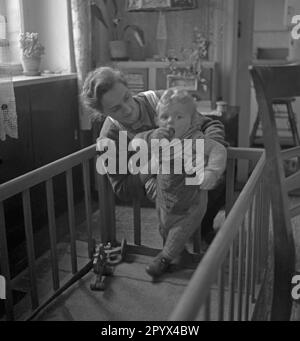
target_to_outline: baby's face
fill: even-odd
[[[190,105],[179,103],[176,103],[167,105],[160,107],[158,115],[158,123],[159,127],[163,127],[169,129],[174,129],[175,133],[174,138],[180,138],[188,131],[191,126],[192,118],[194,111]]]

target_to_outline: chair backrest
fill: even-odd
[[[271,317],[272,320],[285,320],[289,319],[292,305],[291,296],[291,281],[295,268],[295,249],[292,230],[289,208],[288,196],[285,184],[285,178],[280,144],[276,126],[275,116],[272,103],[275,98],[295,97],[300,96],[300,65],[287,65],[285,66],[256,66],[250,67],[250,71],[254,84],[263,130],[264,145],[266,150],[266,155],[268,166],[267,183],[269,192],[271,196],[273,224],[274,246],[274,278],[273,297]]]

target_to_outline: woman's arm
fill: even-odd
[[[217,120],[214,120],[205,116],[201,115],[201,119],[203,120],[202,126],[202,130],[205,135],[206,138],[211,139],[222,144],[223,146],[228,147],[228,143],[225,140],[225,129],[223,123]]]
[[[105,122],[101,131],[99,140],[107,138],[115,142],[116,152],[115,159],[116,157],[116,174],[114,174],[107,172],[107,175],[112,187],[114,192],[121,200],[126,202],[130,201],[135,198],[141,198],[145,195],[145,191],[143,186],[144,182],[142,178],[138,175],[131,175],[128,170],[126,174],[118,174],[119,172],[118,166],[119,160],[119,134],[120,130],[113,124],[111,120],[107,119]],[[127,156],[128,161],[132,153],[128,153],[128,148],[126,148]],[[104,152],[98,152],[99,157]]]

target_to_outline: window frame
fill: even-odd
[[[14,32],[9,30],[9,25],[6,26],[6,38],[9,43],[9,48],[8,55],[9,53],[8,62],[0,63],[0,66],[5,68],[10,73],[13,75],[18,75],[22,73],[23,69],[21,63],[21,56],[18,51],[18,41],[16,37],[18,32],[19,33],[24,31],[24,23],[23,0],[15,0],[18,7],[17,9],[18,13],[19,21],[16,25],[19,28]],[[12,12],[8,12],[11,5],[11,0],[0,0],[0,8],[4,9],[4,13],[1,15],[4,15],[6,19],[6,23],[8,23],[10,19],[16,15]],[[16,36],[12,39],[12,35]],[[15,21],[14,24],[15,26]]]

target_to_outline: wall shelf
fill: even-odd
[[[115,66],[120,69],[126,74],[139,74],[143,77],[144,81],[144,90],[157,90],[166,89],[167,81],[167,75],[170,73],[168,69],[169,69],[170,63],[161,61],[154,61],[135,61],[115,62]],[[203,96],[203,100],[212,102],[211,103],[212,110],[215,108],[216,102],[219,96],[219,92],[218,75],[217,63],[208,61],[204,61],[202,65],[204,78],[208,78],[208,89],[207,93],[201,92],[199,89],[200,97]],[[178,61],[173,65],[180,68],[188,67],[187,63]]]

